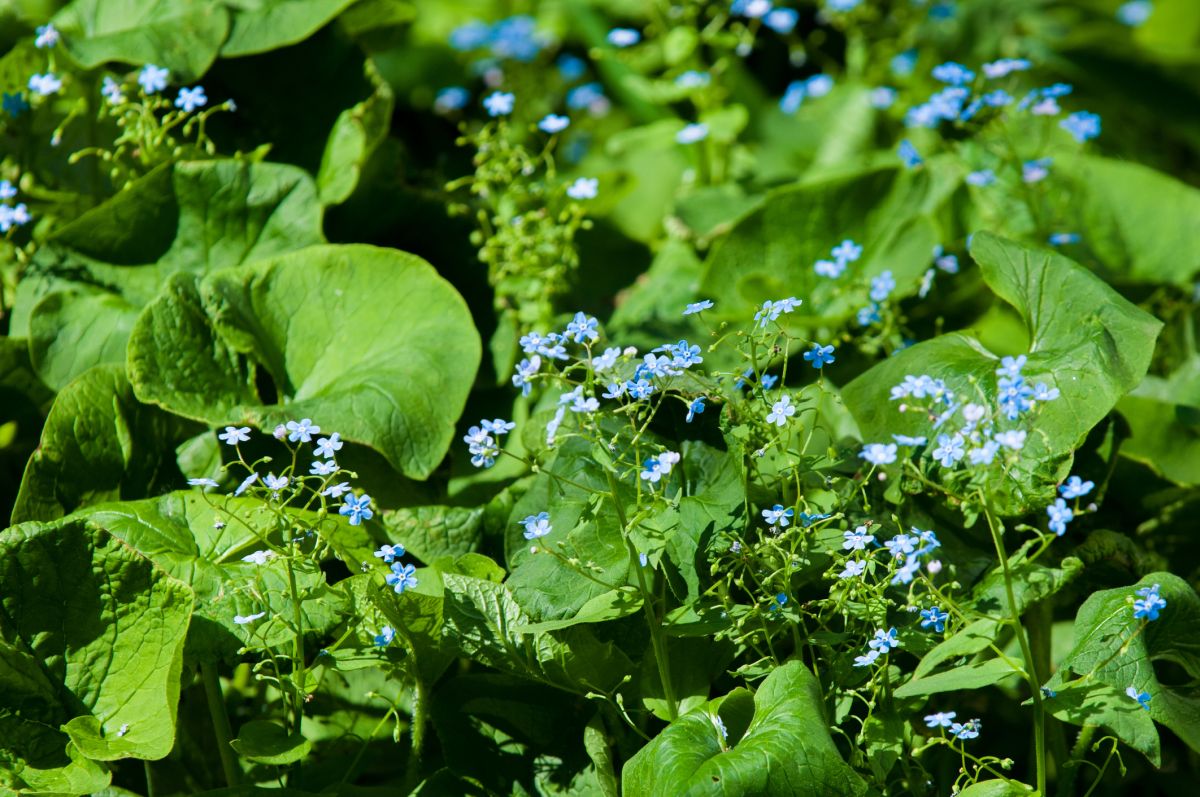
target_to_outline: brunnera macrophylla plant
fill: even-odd
[[[7,794],[292,794],[781,795],[1083,794],[1167,790],[1200,750],[1194,537],[1196,345],[1194,135],[1147,81],[1170,80],[1172,103],[1188,103],[1191,12],[1171,3],[1058,3],[717,0],[476,4],[149,2],[125,6],[73,0],[48,19],[19,8],[0,32],[0,141],[0,461],[13,524],[0,534],[0,792]],[[1112,81],[1117,67],[1154,79]]]

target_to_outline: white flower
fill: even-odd
[[[269,550],[258,550],[246,556],[242,557],[242,561],[254,564],[259,566],[264,565],[274,557],[275,553]]]
[[[234,620],[235,624],[242,625],[246,625],[265,616],[266,612],[260,612],[249,616],[235,615]]]

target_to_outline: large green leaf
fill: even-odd
[[[392,539],[403,544],[410,553],[425,562],[431,562],[442,556],[458,556],[478,550],[483,534],[484,507],[421,506],[387,511],[382,514],[382,522]]]
[[[1096,256],[1116,281],[1131,281],[1159,284],[1167,282],[1186,287],[1191,286],[1200,267],[1200,262],[1186,255],[1194,247],[1191,232],[1200,222],[1200,191],[1161,172],[1135,163],[1097,157],[1077,156],[1056,162],[1055,172],[1071,193],[1065,210],[1076,223],[1068,227],[1081,233],[1083,247]]]
[[[176,413],[213,424],[244,423],[268,429],[289,419],[309,417],[348,440],[374,447],[402,474],[425,479],[446,455],[480,360],[480,343],[467,306],[458,293],[423,260],[403,252],[360,245],[315,247],[199,279],[187,274],[174,275],[161,296],[145,309],[131,336],[128,357],[129,374],[138,397]],[[271,378],[278,401],[259,393],[257,378]]]
[[[733,700],[746,704],[745,690],[739,690],[680,717],[629,760],[622,773],[624,792],[649,797],[678,797],[682,795],[771,795],[775,797],[864,794],[867,787],[841,758],[828,732],[818,683],[800,661],[792,661],[774,670],[763,682],[753,697],[752,718],[741,736],[722,705]],[[730,735],[724,740],[715,721],[720,715]],[[734,715],[745,714],[740,705]]]
[[[1200,597],[1186,581],[1170,573],[1156,572],[1148,575],[1135,585],[1092,593],[1080,608],[1075,621],[1075,644],[1050,683],[1056,689],[1071,681],[1068,671],[1084,678],[1082,684],[1100,682],[1123,692],[1130,687],[1150,694],[1149,716],[1172,730],[1194,750],[1200,750],[1200,698],[1195,685],[1200,677]],[[1138,588],[1160,585],[1160,594],[1167,602],[1158,620],[1150,622],[1139,632],[1144,622],[1133,617],[1132,601]]]
[[[13,511],[13,522],[54,520],[87,505],[105,501],[144,498],[179,484],[183,479],[175,464],[175,444],[194,432],[194,424],[137,401],[121,365],[99,365],[72,382],[57,396],[43,428],[40,445],[28,462]]]
[[[1016,667],[1020,664],[1001,658],[993,658],[952,668],[946,671],[910,680],[895,690],[896,697],[915,697],[949,691],[972,690],[998,684],[1011,677],[1021,673]]]
[[[265,52],[304,40],[354,2],[354,0],[238,0],[229,34],[220,50],[223,57],[233,57]]]
[[[202,274],[322,242],[320,206],[313,183],[302,170],[278,164],[225,160],[178,163],[155,171],[105,203],[62,228],[36,256],[28,277],[20,282],[13,320],[14,328],[29,330],[31,357],[43,381],[57,389],[99,362],[123,362],[129,333],[142,307],[153,299],[168,276],[179,271]]]
[[[72,57],[84,67],[96,67],[112,60],[134,65],[153,63],[171,69],[173,81],[190,81],[202,75],[214,61],[229,30],[229,13],[224,4],[205,0],[75,0],[54,17],[53,22],[61,32],[63,44]]]
[[[1096,276],[1062,255],[1023,246],[986,233],[975,234],[970,251],[995,294],[1016,309],[1026,324],[1030,343],[1026,379],[1059,388],[1062,397],[1043,405],[1035,432],[1029,435],[1019,463],[988,486],[1002,513],[1016,514],[1048,502],[1053,485],[1064,478],[1072,453],[1088,433],[1146,373],[1161,323],[1120,296]],[[977,390],[993,405],[998,401],[995,372],[1000,358],[967,333],[954,332],[917,344],[880,363],[847,385],[843,394],[867,441],[890,441],[892,433],[929,435],[928,420],[918,413],[899,414],[889,390],[909,374],[924,374],[944,379],[955,392],[974,395]]]
[[[505,586],[491,581],[447,572],[443,577],[445,589],[444,621],[447,639],[465,656],[503,671],[581,694],[593,691],[612,692],[633,669],[632,662],[612,643],[602,643],[582,625],[558,631],[522,632],[522,627],[531,625],[531,619],[521,608]]]
[[[176,713],[185,640],[194,599],[192,590],[95,526],[74,518],[50,524],[30,523],[16,526],[0,534],[0,746],[0,767],[36,789],[36,778],[65,775],[35,771],[70,766],[77,776],[87,774],[68,762],[68,740],[81,754],[96,761],[127,758],[160,759],[174,746]]]
[[[234,655],[243,644],[280,645],[292,639],[293,604],[290,598],[288,573],[283,559],[277,556],[261,566],[242,560],[242,556],[268,547],[266,541],[280,544],[276,515],[261,501],[251,498],[205,497],[197,490],[173,493],[150,500],[100,504],[83,510],[77,515],[88,519],[171,575],[190,585],[197,595],[196,609],[188,642],[188,655],[207,660]],[[327,586],[323,572],[303,559],[296,559],[294,566],[303,622],[308,633],[324,633],[340,620],[344,609],[341,591]],[[317,528],[328,539],[346,528],[341,518],[327,517]],[[268,616],[252,626],[234,623],[235,615],[247,616],[266,611]],[[314,523],[317,517],[312,513],[295,513],[299,522]]]
[[[713,312],[722,317],[745,319],[765,300],[793,296],[803,297],[804,304],[793,318],[814,323],[841,323],[867,302],[866,291],[846,292],[845,284],[890,270],[902,291],[911,292],[930,263],[930,254],[938,239],[934,225],[924,216],[937,208],[946,192],[931,169],[912,173],[889,168],[778,189],[769,194],[761,207],[740,220],[709,256],[699,293],[718,302]],[[830,250],[847,237],[863,245],[863,257],[836,281],[821,277],[812,270],[816,260],[830,258]]]
[[[371,95],[339,114],[328,137],[316,179],[320,200],[326,205],[343,203],[357,187],[364,165],[389,132],[394,104],[394,96],[390,85],[384,80],[371,60],[364,61],[364,73],[373,90]]]
[[[1181,485],[1200,485],[1200,357],[1193,357],[1166,378],[1147,376],[1137,388],[1119,401],[1118,408],[1129,424],[1132,435],[1121,445],[1120,454],[1147,465],[1157,473]]]
[[[1099,682],[1093,681],[1082,685],[1063,688],[1044,700],[1046,710],[1058,719],[1080,726],[1091,725],[1102,726],[1109,729],[1123,742],[1144,754],[1156,767],[1161,765],[1160,737],[1152,717],[1137,703],[1129,698],[1125,691]]]

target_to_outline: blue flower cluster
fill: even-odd
[[[488,49],[492,57],[498,60],[512,60],[520,62],[531,62],[550,44],[550,40],[538,32],[533,17],[526,15],[517,15],[489,24],[479,21],[472,21],[453,30],[448,41],[454,49],[465,52]]]

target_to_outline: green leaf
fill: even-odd
[[[281,726],[273,721],[255,720],[247,723],[239,729],[238,737],[230,742],[231,746],[242,756],[256,763],[283,766],[300,760],[308,754],[312,745],[301,733],[290,734]]]
[[[137,397],[181,415],[217,425],[240,422],[267,429],[296,417],[311,417],[349,441],[365,444],[380,452],[394,468],[413,478],[427,478],[446,455],[480,360],[480,342],[464,300],[427,262],[407,253],[361,245],[313,247],[242,268],[214,273],[203,279],[177,274],[138,320],[130,340],[128,368]],[[256,375],[270,377],[281,402],[266,405],[256,386]]]
[[[380,519],[391,540],[402,543],[412,555],[425,562],[431,562],[443,556],[457,556],[478,550],[483,536],[484,507],[466,507],[426,506],[385,511]]]
[[[316,179],[318,192],[323,205],[339,204],[348,199],[358,184],[363,167],[389,131],[394,103],[394,96],[390,86],[379,74],[373,62],[368,58],[364,63],[364,72],[373,89],[370,96],[353,106],[341,112],[329,134]]]
[[[184,644],[195,598],[190,588],[154,567],[152,563],[96,527],[76,518],[50,524],[26,523],[0,533],[0,682],[0,751],[0,768],[11,767],[10,761],[29,761],[34,768],[45,767],[35,759],[56,759],[63,767],[68,739],[80,753],[92,760],[161,759],[173,748]]]
[[[443,642],[444,591],[440,573],[436,569],[423,568],[416,571],[417,586],[398,595],[375,576],[355,576],[353,581],[362,583],[353,587],[366,591],[368,598],[384,615],[398,634],[405,640],[409,655],[414,659],[413,674],[427,684],[433,685],[453,659],[453,648]]]
[[[1031,605],[1056,593],[1077,576],[1083,569],[1082,561],[1073,557],[1064,558],[1059,567],[1048,567],[1025,559],[1032,542],[1010,557],[1009,564],[1018,613],[1022,614]],[[940,664],[949,660],[981,652],[998,639],[1004,627],[1004,623],[986,617],[972,622],[925,654],[914,671],[914,677],[920,678],[929,674]],[[994,615],[1000,612],[1007,614],[1009,610],[1002,568],[996,567],[974,588],[972,598],[964,607]]]
[[[1166,378],[1147,376],[1133,392],[1121,399],[1117,407],[1129,424],[1132,435],[1121,445],[1120,454],[1147,465],[1155,472],[1180,485],[1200,485],[1200,357],[1193,357]]]
[[[262,566],[242,561],[242,556],[280,542],[277,518],[265,502],[250,498],[203,498],[198,491],[183,491],[148,500],[101,504],[84,509],[78,513],[195,590],[197,602],[187,649],[188,656],[207,661],[231,656],[243,645],[280,645],[294,639],[288,574],[282,557],[275,557]],[[304,625],[309,633],[322,634],[333,627],[345,612],[341,590],[329,587],[321,570],[304,559],[293,562]],[[341,517],[326,517],[318,526],[316,514],[290,510],[296,521],[317,527],[327,537],[334,537],[346,525]],[[265,611],[268,616],[253,625],[238,625],[232,619],[237,615],[247,616]]]
[[[153,63],[172,70],[172,82],[188,82],[201,76],[214,61],[229,29],[230,19],[225,4],[203,0],[75,0],[51,20],[62,34],[62,45],[81,66],[91,68],[113,61],[134,65]]]
[[[1051,689],[1071,684],[1065,674],[1068,670],[1112,687],[1123,694],[1129,686],[1150,694],[1149,716],[1172,730],[1194,750],[1200,750],[1200,699],[1193,686],[1200,677],[1200,598],[1187,582],[1171,573],[1157,572],[1146,576],[1135,585],[1092,593],[1081,606],[1075,620],[1075,644],[1051,682]],[[1133,617],[1132,601],[1138,588],[1160,585],[1160,595],[1168,602],[1157,620],[1149,623],[1138,633],[1144,622]]]
[[[791,661],[773,671],[755,692],[753,718],[743,737],[736,742],[731,728],[727,748],[714,720],[727,698],[718,699],[679,718],[628,761],[622,773],[624,792],[648,797],[688,795],[772,795],[776,797],[865,794],[867,787],[841,758],[831,738],[825,720],[819,685],[801,662]]]
[[[921,275],[930,264],[930,253],[938,238],[931,223],[922,217],[940,199],[933,189],[934,178],[926,171],[912,173],[890,168],[777,189],[768,194],[759,208],[740,220],[711,252],[699,293],[718,302],[710,313],[721,318],[746,319],[766,300],[795,295],[804,298],[804,303],[793,317],[796,323],[840,324],[866,302],[866,290],[846,292],[843,282],[864,281],[888,268],[901,288],[914,291]],[[828,258],[830,250],[845,237],[864,245],[864,255],[838,282],[822,278],[813,271],[815,261]]]
[[[302,41],[332,20],[342,11],[352,4],[355,0],[238,0],[228,36],[220,50],[222,56],[228,58],[266,52]]]
[[[1021,674],[1008,660],[1001,658],[994,658],[979,662],[972,662],[940,673],[912,679],[896,689],[894,695],[902,698],[924,696],[941,692],[983,688],[987,686],[996,685],[1011,676]]]
[[[137,401],[121,366],[103,365],[93,368],[67,386],[56,398],[43,428],[40,445],[27,464],[13,511],[13,523],[32,520],[51,521],[88,505],[106,501],[143,498],[178,484],[183,479],[175,464],[174,444],[195,432],[192,424]]]
[[[98,362],[124,362],[127,340],[141,308],[152,300],[170,275],[180,272],[202,274],[322,242],[321,211],[311,179],[302,170],[278,164],[223,160],[180,163],[157,170],[59,230],[35,257],[29,276],[21,281],[14,309],[14,328],[29,330],[31,359],[43,380],[57,390]]]
[[[585,748],[595,768],[597,778],[601,788],[601,797],[619,797],[619,787],[615,773],[613,759],[605,732],[602,714],[598,711],[585,727],[583,739]]]
[[[1034,794],[1035,789],[1025,784],[1011,780],[992,779],[975,783],[958,793],[958,797],[1020,797]]]
[[[530,625],[530,620],[504,585],[490,581],[447,573],[443,577],[445,592],[444,621],[448,640],[465,656],[500,670],[581,694],[597,690],[611,692],[633,668],[632,662],[612,643],[601,643],[583,625],[560,630],[524,634],[516,629]]]
[[[1097,682],[1059,689],[1054,696],[1044,699],[1045,709],[1058,719],[1078,726],[1093,725],[1106,727],[1123,742],[1143,754],[1157,767],[1161,765],[1160,738],[1152,717],[1136,702],[1130,699],[1123,690]]]
[[[1066,475],[1072,453],[1088,433],[1146,373],[1161,323],[1129,302],[1094,275],[1061,255],[1020,245],[984,232],[974,235],[971,251],[986,281],[998,297],[1014,307],[1026,324],[1031,344],[1025,379],[1031,383],[1043,382],[1062,391],[1060,399],[1043,404],[1036,430],[1030,434],[1017,465],[1006,474],[997,474],[988,486],[1003,514],[1016,514],[1047,504],[1053,485]],[[924,374],[944,379],[953,390],[973,394],[978,390],[994,405],[997,395],[995,371],[1000,358],[966,333],[954,332],[917,344],[874,366],[846,386],[842,394],[858,421],[866,441],[890,440],[893,433],[929,435],[928,420],[913,413],[900,414],[888,391],[908,374]]]
[[[1082,246],[1096,256],[1116,281],[1130,281],[1157,285],[1166,282],[1187,288],[1193,284],[1196,265],[1193,260],[1179,255],[1192,247],[1192,239],[1188,232],[1200,217],[1200,191],[1157,170],[1136,163],[1089,156],[1076,156],[1056,160],[1055,173],[1069,193],[1069,200],[1063,204],[1077,221],[1071,228],[1081,233]]]

